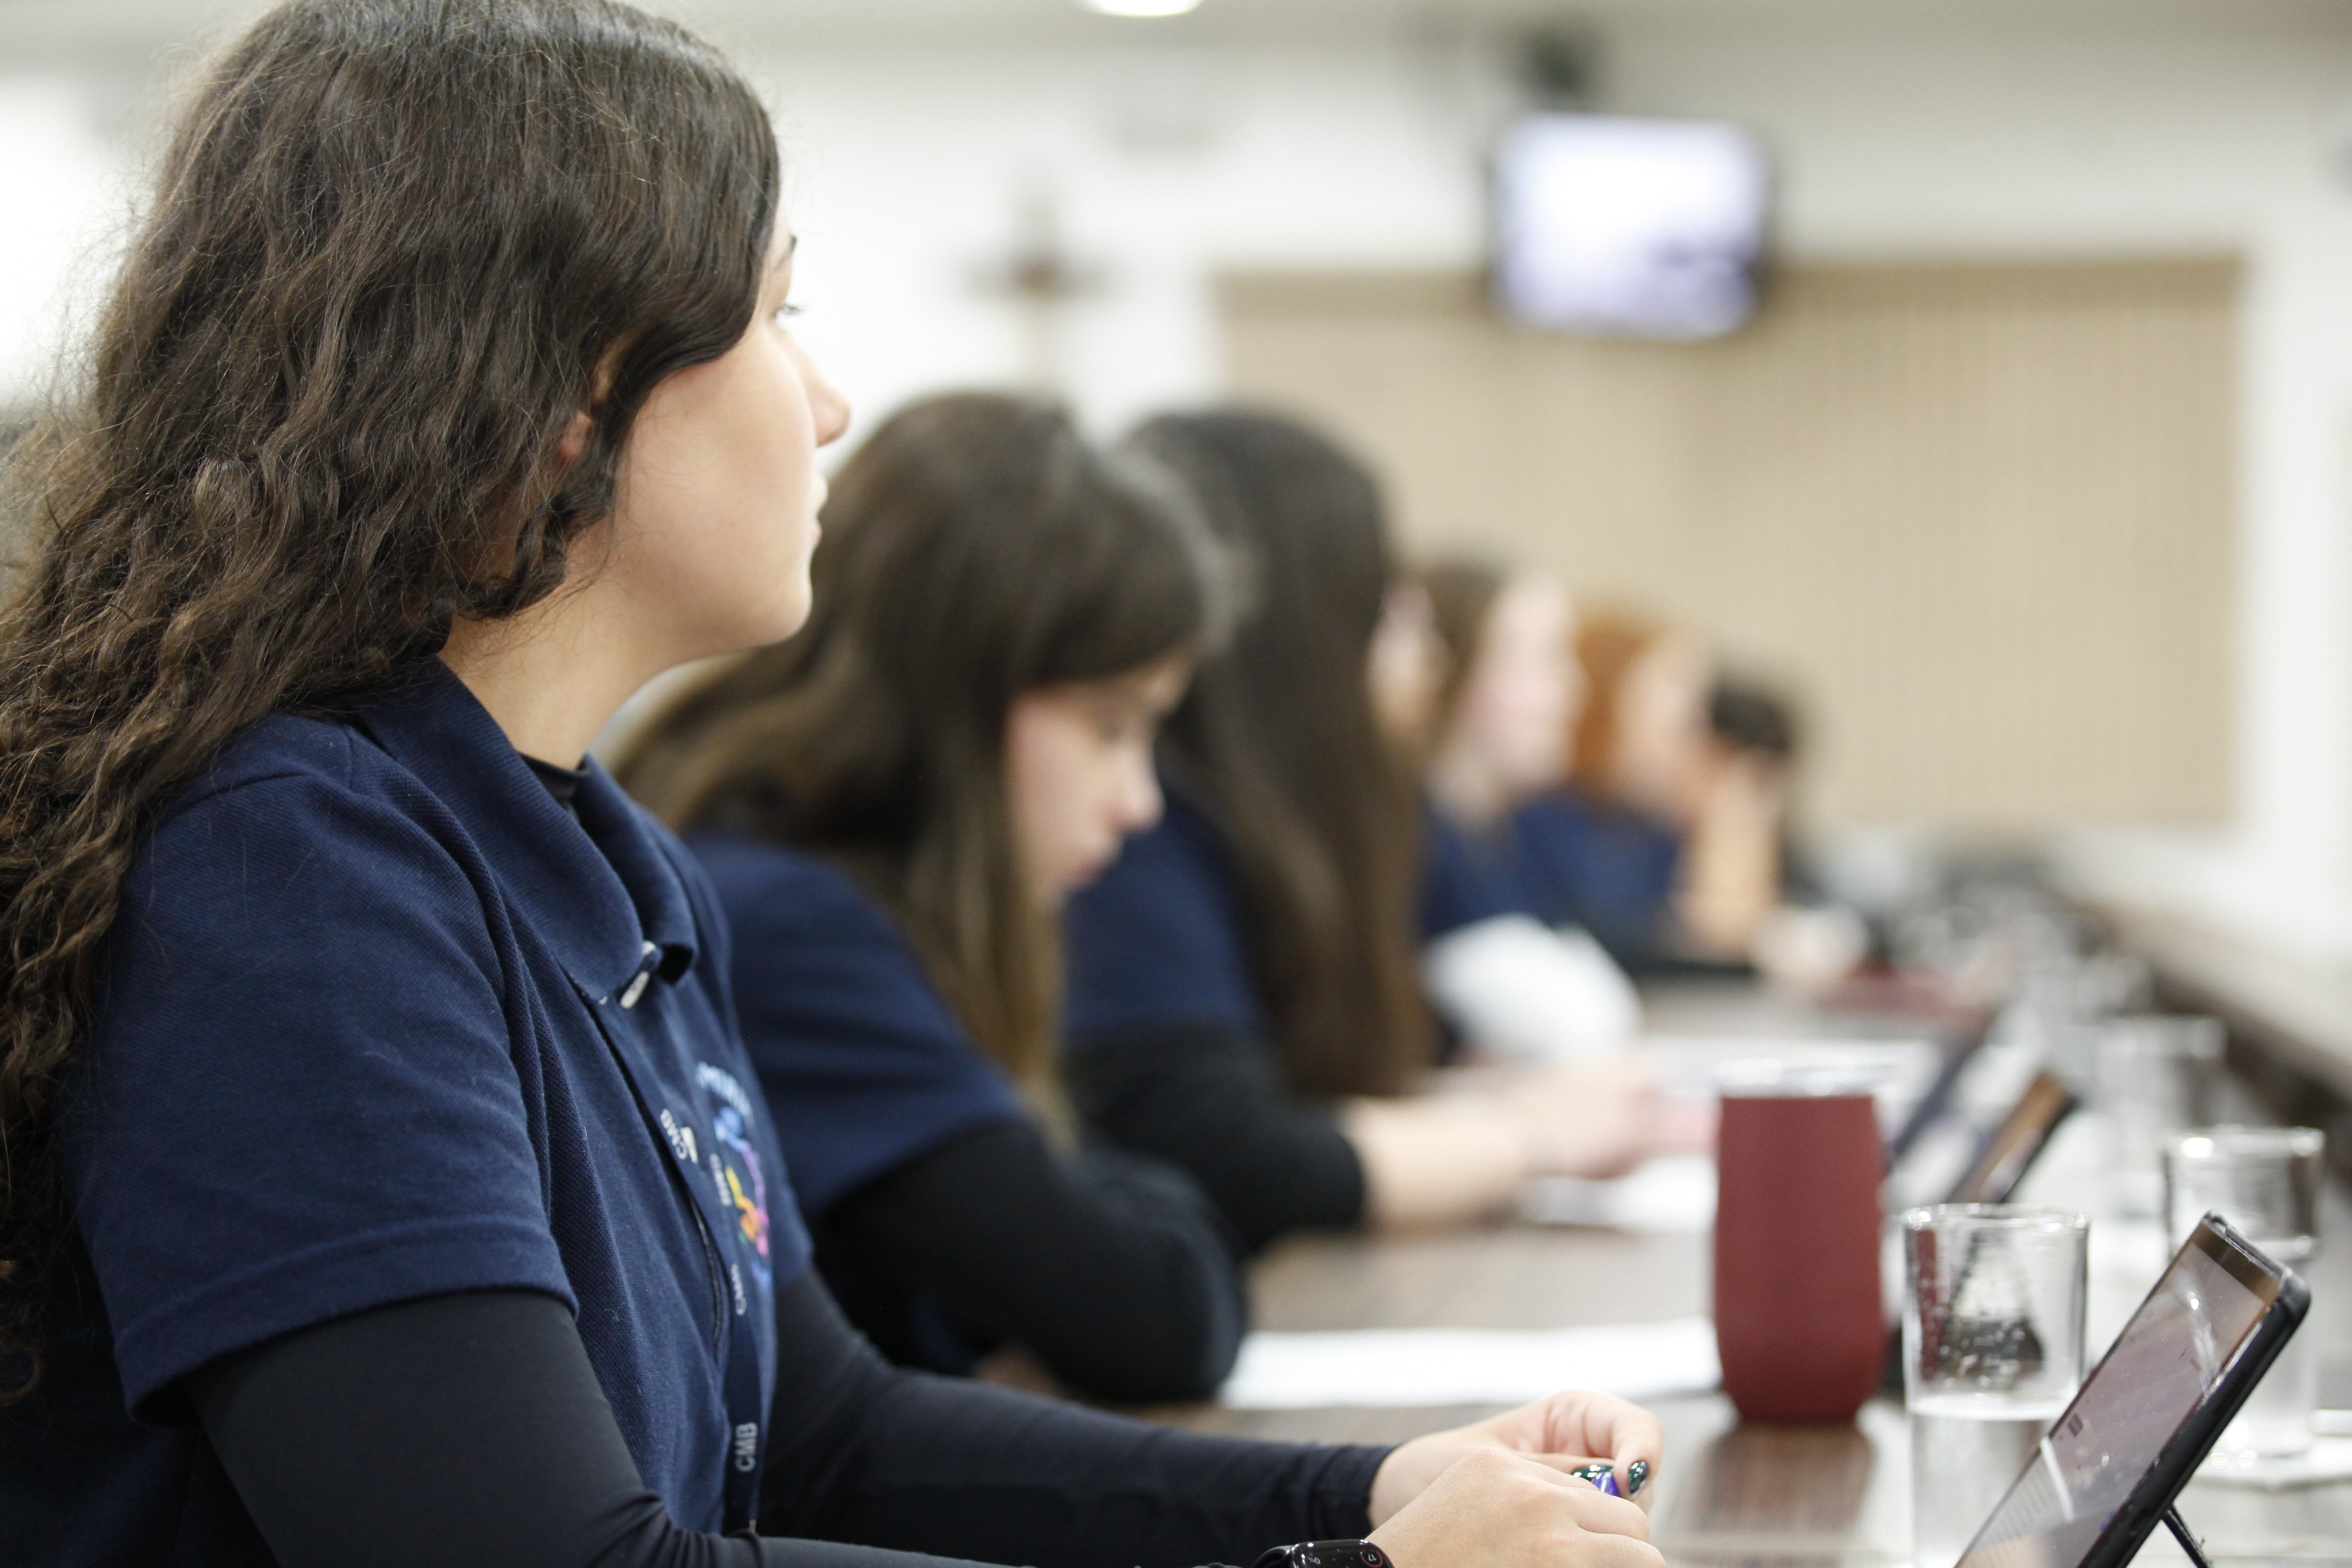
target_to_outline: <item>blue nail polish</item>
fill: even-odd
[[[1627,1470],[1629,1484],[1628,1496],[1638,1494],[1646,1483],[1650,1471],[1650,1466],[1646,1460],[1635,1459],[1629,1464]]]

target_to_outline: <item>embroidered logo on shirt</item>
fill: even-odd
[[[714,1130],[717,1141],[734,1155],[734,1161],[725,1161],[714,1151],[710,1163],[722,1197],[736,1212],[740,1237],[752,1250],[751,1268],[763,1292],[772,1290],[772,1266],[770,1259],[770,1219],[762,1170],[758,1153],[750,1141],[745,1119],[732,1103],[722,1105],[716,1115]]]
[[[695,1073],[698,1081],[709,1091],[735,1110],[747,1125],[756,1121],[752,1101],[737,1079],[724,1069],[706,1062],[697,1064]]]
[[[698,1153],[693,1129],[689,1126],[682,1125],[668,1109],[665,1108],[658,1112],[658,1121],[677,1157],[690,1165],[698,1163]]]

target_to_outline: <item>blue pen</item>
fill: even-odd
[[[1585,1479],[1609,1497],[1631,1495],[1621,1491],[1616,1480],[1613,1466],[1607,1463],[1595,1463],[1575,1468],[1570,1473]],[[1646,1461],[1637,1459],[1629,1464],[1627,1471],[1631,1493],[1637,1493],[1648,1479],[1649,1467]]]
[[[1622,1496],[1615,1477],[1613,1466],[1606,1463],[1597,1463],[1576,1468],[1570,1472],[1592,1484],[1606,1496]]]

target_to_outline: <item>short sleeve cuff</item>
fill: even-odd
[[[474,1220],[436,1220],[355,1234],[303,1251],[272,1257],[265,1266],[207,1281],[204,1288],[162,1300],[140,1318],[115,1325],[115,1350],[128,1410],[139,1419],[155,1425],[173,1425],[187,1418],[175,1395],[178,1381],[212,1361],[297,1331],[394,1302],[471,1290],[527,1289],[554,1296],[576,1313],[578,1305],[549,1233],[516,1219],[487,1216]]]

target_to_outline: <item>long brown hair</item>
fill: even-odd
[[[1291,1086],[1302,1093],[1394,1093],[1431,1063],[1433,1037],[1415,976],[1413,918],[1421,833],[1410,773],[1381,732],[1369,688],[1368,656],[1394,568],[1378,484],[1361,464],[1321,435],[1286,418],[1249,412],[1215,412],[1153,419],[1130,437],[1134,446],[1183,477],[1221,533],[1242,552],[1256,602],[1228,649],[1203,665],[1165,731],[1161,752],[1174,783],[1220,826],[1241,868],[1255,963]]]
[[[1450,730],[1485,643],[1488,620],[1509,579],[1506,570],[1484,561],[1460,558],[1434,562],[1417,570],[1412,577],[1429,599],[1431,630],[1441,662],[1431,706],[1427,740],[1432,748],[1439,744]]]
[[[319,712],[439,651],[456,617],[504,617],[542,598],[563,580],[569,547],[611,508],[618,457],[646,395],[669,373],[723,354],[752,321],[775,215],[778,153],[759,101],[717,56],[679,28],[606,0],[296,0],[268,15],[202,72],[162,162],[158,192],[99,320],[79,387],[11,458],[9,518],[23,561],[0,637],[0,1343],[37,1350],[31,1278],[63,1235],[50,1116],[57,1084],[89,1022],[96,963],[143,828],[237,733],[275,710]],[[568,422],[593,404],[593,435],[568,468],[553,458]]]
[[[921,401],[887,421],[843,468],[824,510],[812,622],[797,637],[734,663],[672,703],[635,740],[617,775],[646,805],[679,828],[714,826],[818,851],[843,862],[893,913],[940,991],[979,1045],[1043,1108],[1051,1108],[1061,973],[1057,931],[1023,875],[1004,783],[1003,734],[1014,699],[1043,687],[1115,677],[1198,650],[1215,636],[1222,611],[1216,555],[1176,489],[1139,466],[1097,453],[1055,405],[1013,396],[967,393]]]
[[[1611,606],[1580,616],[1575,648],[1583,676],[1585,697],[1571,734],[1569,782],[1593,799],[1623,805],[1624,793],[1618,755],[1618,739],[1624,685],[1637,663],[1668,634],[1664,626],[1633,612]]]

